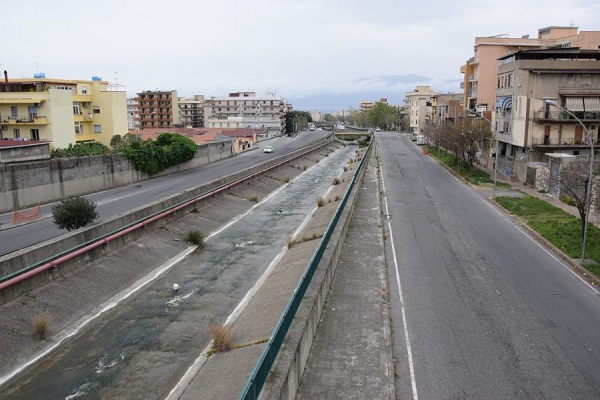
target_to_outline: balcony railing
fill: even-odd
[[[48,122],[46,116],[34,115],[36,116],[8,116],[0,117],[0,123],[7,125],[12,124],[47,124]]]
[[[587,141],[584,139],[575,139],[574,137],[570,137],[560,138],[550,136],[552,137],[532,137],[532,145],[535,146],[578,146],[587,145]]]
[[[534,112],[533,119],[534,121],[543,122],[561,122],[578,123],[578,121],[569,114],[559,110],[553,108],[549,110],[539,110]],[[578,112],[580,113],[575,113],[581,121],[594,122],[600,122],[600,112]]]

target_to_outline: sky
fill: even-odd
[[[459,91],[460,67],[472,56],[475,37],[499,35],[537,37],[537,29],[550,26],[578,26],[580,31],[600,30],[600,2],[596,0],[539,1],[535,0],[472,1],[332,0],[80,0],[43,1],[2,0],[0,69],[8,71],[9,78],[33,77],[36,72],[44,72],[48,78],[71,79],[89,79],[93,76],[124,86],[129,98],[144,90],[177,90],[179,96],[226,96],[229,92],[252,91],[260,95],[273,92],[287,100],[318,95],[341,95],[360,92],[403,93],[413,90],[416,84],[430,84],[435,92]],[[416,75],[428,78],[421,81],[393,85],[377,76]]]

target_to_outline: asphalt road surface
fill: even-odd
[[[326,136],[327,132],[305,132],[293,138],[281,137],[259,143],[260,149],[246,152],[236,156],[198,168],[177,174],[154,179],[89,195],[84,197],[96,203],[98,212],[100,216],[95,223],[100,223],[112,217],[194,187],[198,187],[232,173],[247,169],[266,160],[298,149]],[[55,226],[51,217],[51,204],[47,204],[42,207],[43,219],[33,223],[12,227],[12,213],[0,214],[0,225],[6,229],[0,230],[0,255],[4,255],[58,236],[67,232]],[[262,146],[268,145],[274,146],[274,153],[263,153]]]
[[[512,220],[501,212],[477,191],[456,179],[407,138],[397,134],[381,133],[377,137],[382,164],[387,218],[383,221],[389,237],[387,242],[389,281],[397,380],[397,399],[600,399],[600,296],[597,290],[587,285],[548,251],[534,241]]]

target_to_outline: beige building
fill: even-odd
[[[147,91],[137,94],[136,100],[137,106],[135,117],[135,123],[136,129],[157,128],[170,128],[180,126],[179,112],[177,91]]]
[[[589,155],[591,150],[586,130],[592,135],[597,151],[600,138],[599,134],[600,116],[600,50],[586,50],[570,48],[547,48],[538,50],[520,51],[500,58],[497,75],[497,90],[494,115],[494,129],[499,145],[498,171],[506,176],[525,181],[527,162],[542,161],[546,153],[561,153],[573,155]],[[547,99],[572,112],[581,122],[557,108],[546,103]]]
[[[187,128],[200,128],[204,127],[204,95],[195,95],[191,98],[185,98],[181,97],[178,101],[180,126]]]
[[[8,79],[7,73],[0,85],[0,138],[49,141],[52,148],[65,148],[77,142],[95,141],[109,146],[111,138],[116,134],[124,135],[128,132],[127,117],[126,94],[122,86],[114,86],[98,77],[94,77],[90,80],[70,80],[46,78],[43,73],[36,74],[34,78]]]
[[[415,91],[406,93],[405,101],[407,102],[409,121],[409,129],[415,134],[424,134],[426,127],[432,125],[433,122],[432,97],[436,95],[429,86],[417,86]]]
[[[262,129],[273,132],[282,133],[285,131],[285,105],[284,101],[273,93],[268,93],[263,96],[257,96],[255,92],[234,92],[225,97],[212,97],[204,102],[204,123],[206,128],[231,128]]]

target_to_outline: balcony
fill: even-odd
[[[589,146],[585,139],[577,139],[572,136],[561,138],[554,136],[548,137],[532,137],[532,145],[538,147],[544,146],[555,147],[574,147]]]
[[[552,108],[548,110],[538,110],[533,113],[533,121],[541,123],[545,123],[551,122],[558,123],[573,123],[577,124],[579,122],[570,115],[560,110]],[[575,115],[583,122],[597,123],[600,122],[600,112],[576,112]]]
[[[48,120],[46,116],[34,115],[29,116],[5,116],[0,118],[0,122],[4,125],[20,125],[24,124],[37,125],[48,125]]]

